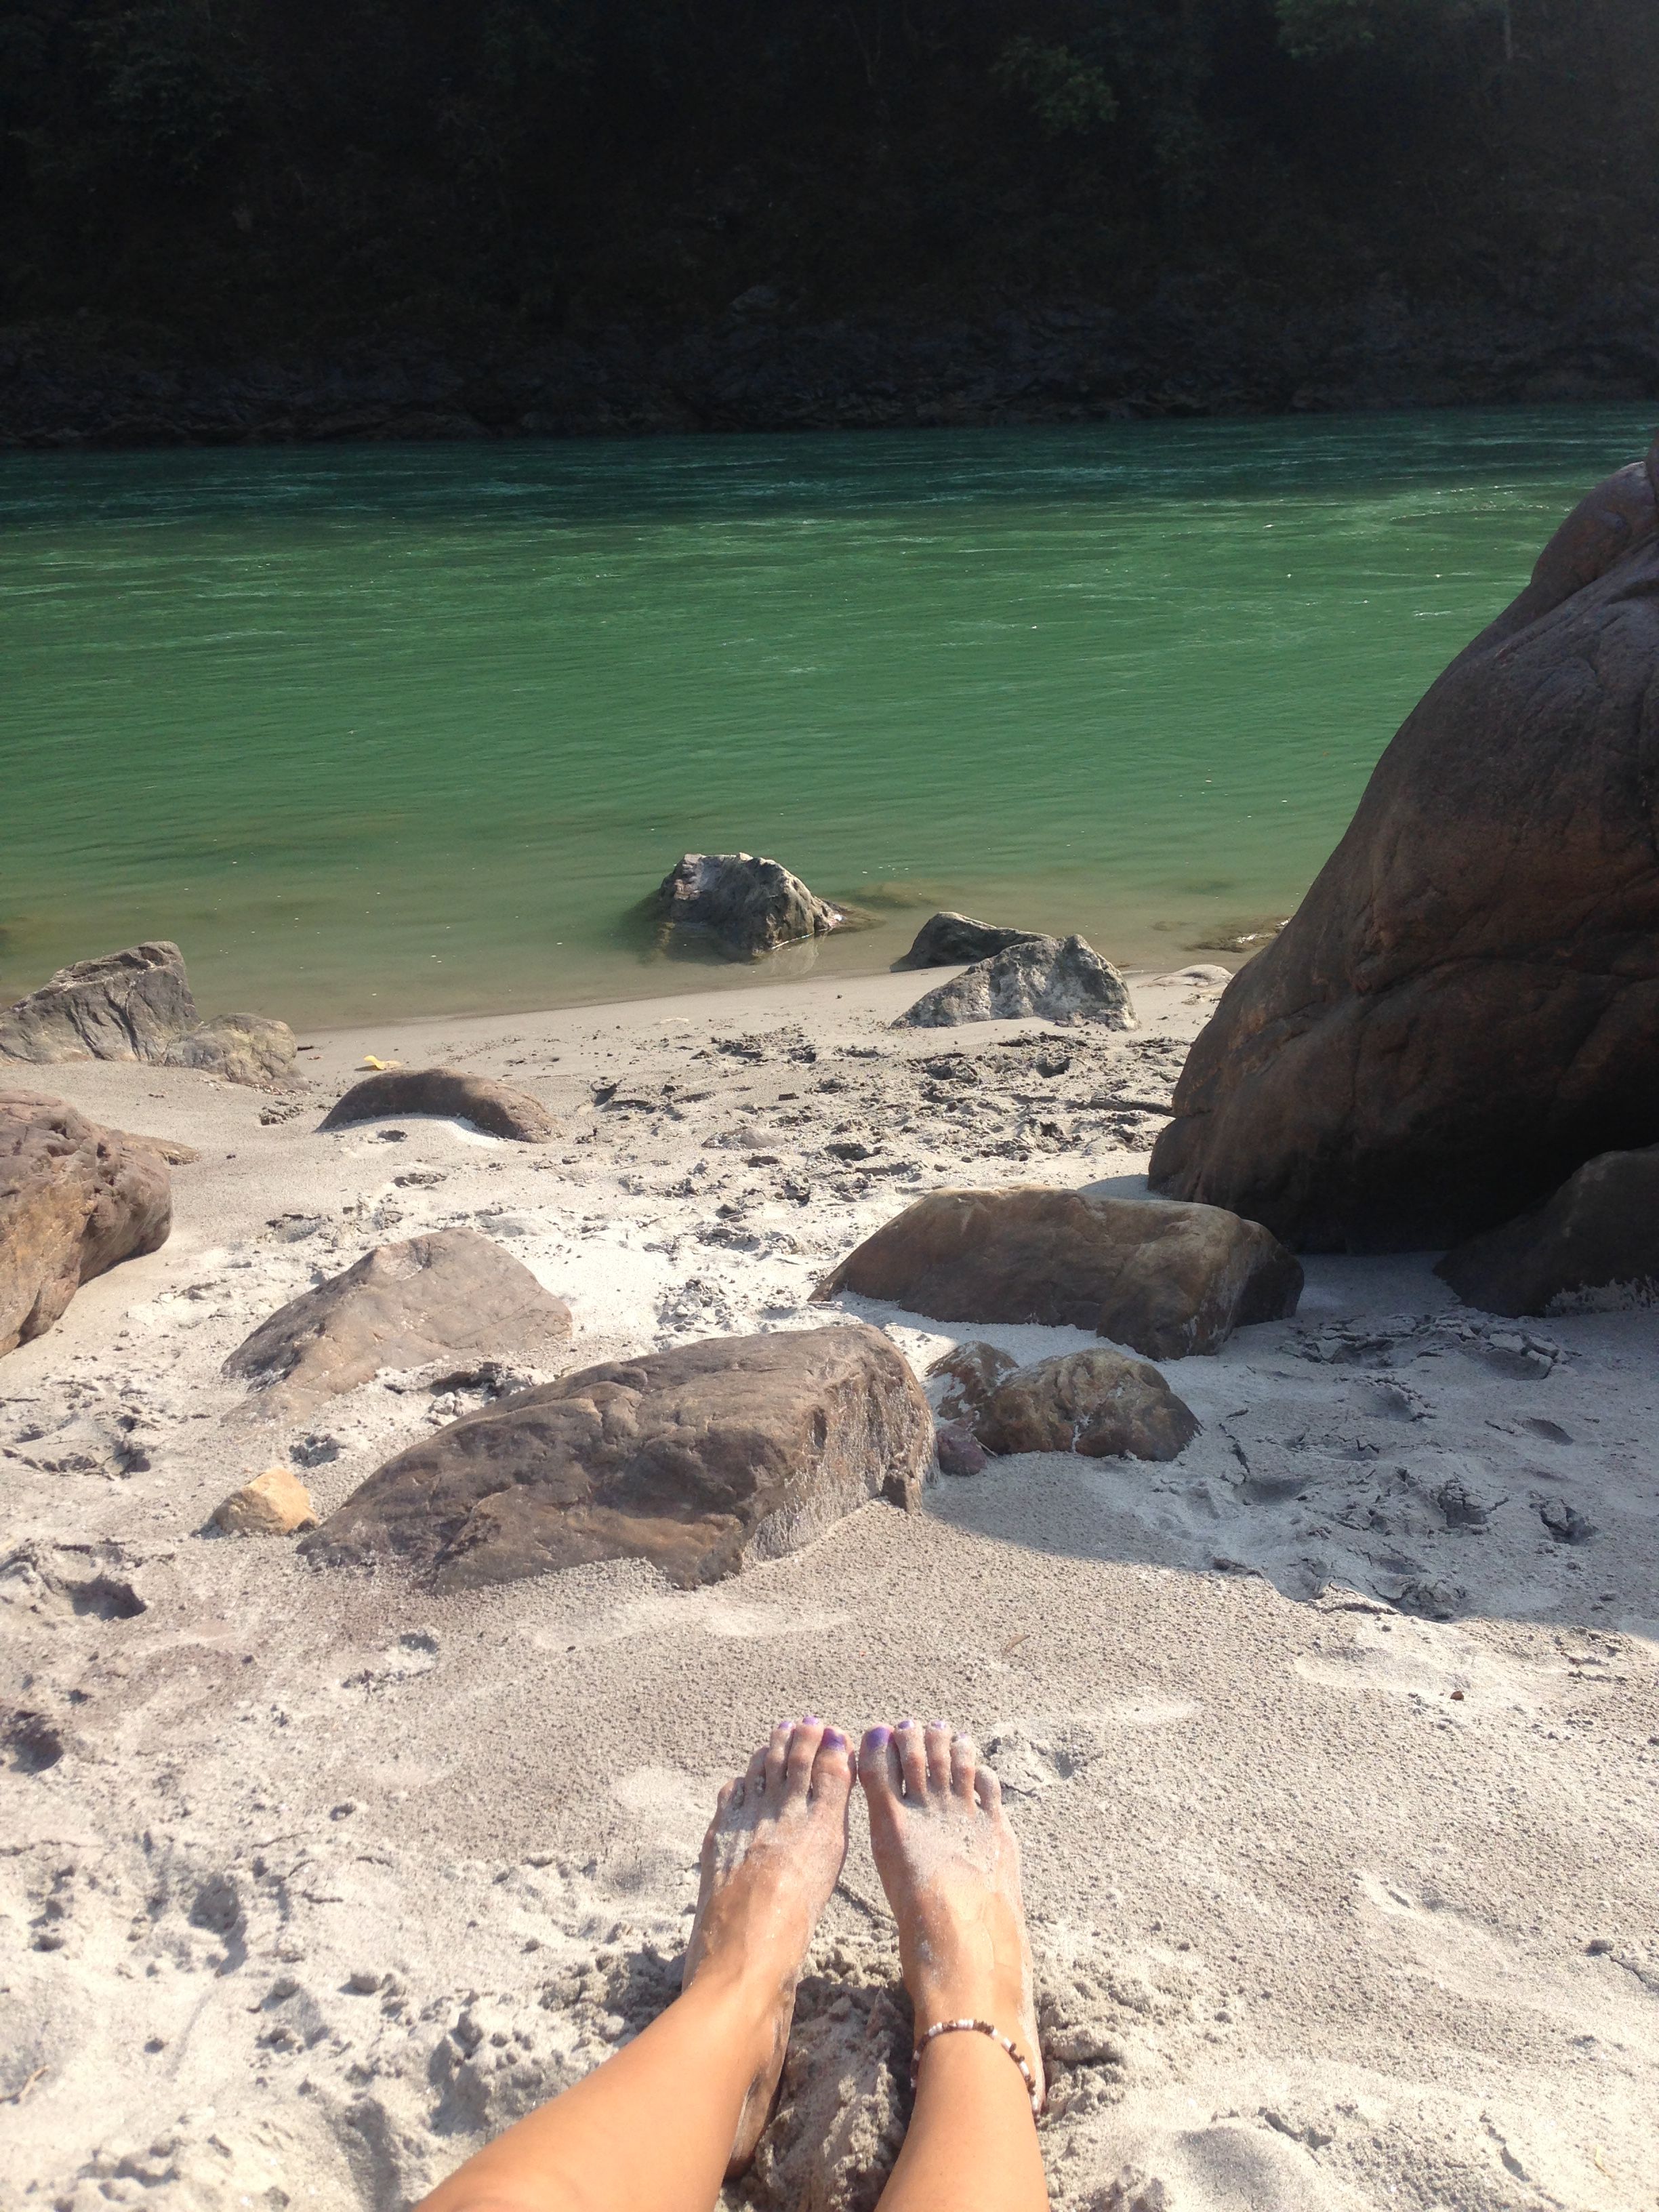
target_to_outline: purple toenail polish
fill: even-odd
[[[942,1731],[946,1729],[947,1723],[942,1719],[933,1722],[928,1724],[930,1728]]]
[[[847,1738],[840,1729],[833,1726],[825,1728],[823,1741],[823,1747],[833,1749],[846,1748]]]
[[[897,1725],[900,1729],[913,1729],[916,1724],[914,1719],[907,1717],[900,1722]]]
[[[869,1735],[871,1742],[883,1748],[890,1743],[893,1732],[890,1727],[886,1724],[878,1724],[870,1729]]]
[[[821,1725],[818,1716],[810,1713],[803,1717],[802,1725],[810,1726]]]

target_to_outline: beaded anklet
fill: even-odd
[[[915,2045],[910,2071],[910,2083],[913,2094],[916,2087],[921,2057],[927,2046],[940,2035],[957,2031],[972,2031],[985,2034],[1010,2056],[1024,2081],[1034,2118],[1042,2117],[1042,2102],[1031,2067],[1011,2039],[988,2021],[966,2017],[937,2021],[927,2028]]]

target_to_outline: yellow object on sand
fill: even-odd
[[[362,1068],[380,1072],[401,1066],[404,1063],[395,1060],[384,1060],[369,1054],[359,1064]]]

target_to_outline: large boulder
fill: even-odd
[[[1452,663],[1409,718],[1378,763],[1350,828],[1285,931],[1238,973],[1190,1054],[1151,1166],[1156,1188],[1243,1212],[1301,1249],[1368,1250],[1443,1247],[1538,1203],[1589,1158],[1659,1141],[1659,447],[1592,491],[1554,534],[1520,597]]]
[[[198,1069],[246,1086],[266,1087],[291,1075],[296,1058],[296,1042],[289,1025],[278,1019],[249,1013],[231,1013],[212,1018],[173,1041],[163,1056],[167,1065]]]
[[[469,1589],[604,1559],[644,1558],[681,1587],[709,1582],[803,1547],[871,1498],[914,1508],[933,1467],[933,1420],[920,1387],[896,1349],[875,1330],[857,1326],[704,1340],[650,1356],[592,1367],[458,1420],[386,1462],[304,1545],[310,1557],[329,1562],[399,1561],[437,1590]]]
[[[528,1092],[494,1079],[447,1068],[411,1069],[389,1068],[370,1075],[348,1090],[319,1126],[324,1132],[362,1122],[396,1116],[428,1116],[465,1121],[487,1133],[526,1143],[542,1143],[553,1134],[556,1124],[545,1108]]]
[[[987,924],[950,910],[934,914],[921,927],[907,953],[893,964],[896,970],[919,969],[981,962],[1018,944],[1038,941],[1042,933]]]
[[[1172,1461],[1199,1431],[1200,1422],[1152,1365],[1103,1347],[1089,1347],[1021,1367],[1000,1383],[973,1422],[973,1434],[986,1450],[999,1455],[1044,1451],[1073,1452],[1096,1457],[1127,1456],[1158,1462]]]
[[[893,1026],[943,1027],[994,1019],[1038,1018],[1062,1024],[1091,1019],[1114,1029],[1132,1030],[1139,1026],[1127,988],[1120,973],[1079,935],[1061,939],[1042,936],[1023,939],[922,996]]]
[[[170,1180],[165,1162],[152,1146],[91,1123],[64,1101],[30,1091],[0,1089],[0,1354],[42,1334],[63,1315],[81,1285],[131,1256],[155,1250],[166,1241],[171,1226]]]
[[[174,1041],[196,1026],[198,1018],[179,947],[168,941],[153,941],[62,968],[35,992],[0,1012],[0,1058],[42,1064],[93,1059],[160,1063]]]
[[[900,1304],[909,1311],[950,1322],[1039,1323],[1087,1328],[1157,1359],[1215,1352],[1237,1327],[1292,1315],[1303,1288],[1301,1266],[1267,1230],[1216,1207],[1112,1197],[1042,1186],[996,1191],[938,1191],[917,1200],[856,1248],[813,1292],[823,1302],[844,1291]]]
[[[1544,1315],[1559,1303],[1595,1302],[1594,1293],[1659,1297],[1659,1147],[1604,1154],[1585,1164],[1540,1207],[1467,1241],[1444,1255],[1436,1270],[1468,1304],[1507,1316]]]
[[[375,1248],[349,1268],[295,1297],[262,1323],[224,1361],[226,1376],[276,1391],[268,1409],[286,1415],[360,1386],[383,1368],[415,1368],[457,1354],[481,1354],[547,1367],[562,1355],[572,1338],[569,1308],[492,1238],[471,1229],[452,1228]]]
[[[755,960],[792,943],[828,934],[845,921],[845,913],[814,895],[800,879],[773,860],[741,854],[684,855],[659,887],[656,896],[659,935],[666,946],[686,939],[715,945],[731,958]]]

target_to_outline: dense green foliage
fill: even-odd
[[[0,18],[0,317],[111,315],[234,337],[493,325],[539,333],[614,322],[685,323],[766,286],[783,314],[823,315],[912,304],[933,313],[1039,297],[1133,301],[1176,270],[1292,303],[1372,286],[1549,303],[1626,275],[1652,280],[1659,199],[1659,9],[1651,0],[6,0]]]

